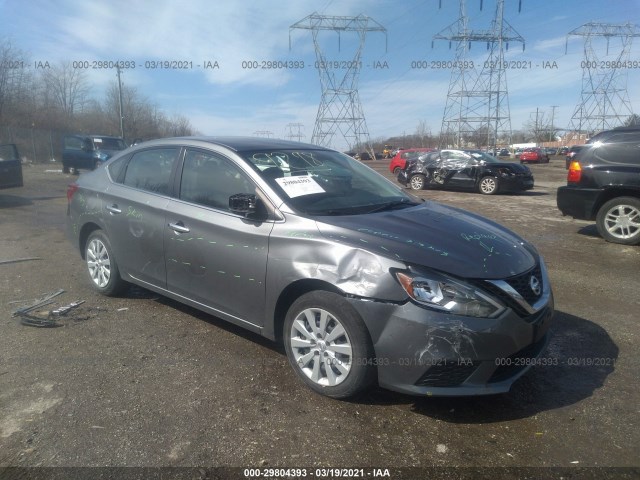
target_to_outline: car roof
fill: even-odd
[[[177,144],[188,144],[204,146],[207,144],[221,146],[237,152],[249,151],[267,149],[300,149],[331,150],[317,145],[278,139],[273,139],[261,137],[237,136],[190,136],[188,137],[174,137],[150,140],[137,145],[143,147],[158,145]]]

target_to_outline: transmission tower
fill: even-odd
[[[504,56],[510,42],[520,42],[524,46],[524,40],[504,18],[504,0],[497,0],[495,15],[489,30],[475,31],[469,29],[466,11],[466,0],[460,0],[459,15],[458,20],[434,36],[434,40],[448,40],[450,44],[457,42],[455,62],[452,72],[442,124],[440,142],[442,147],[452,143],[459,148],[464,146],[465,140],[473,138],[495,149],[500,133],[511,136],[511,130],[506,73]],[[478,74],[469,58],[469,52],[472,42],[481,42],[487,45],[488,54]],[[484,2],[480,1],[480,10]]]
[[[290,26],[290,43],[291,41],[291,30],[296,29],[311,30],[315,51],[322,92],[311,143],[322,146],[331,146],[336,134],[341,134],[351,150],[357,145],[370,145],[369,133],[367,127],[358,92],[358,79],[362,65],[361,58],[367,32],[384,32],[386,37],[386,30],[381,24],[362,14],[356,17],[327,16],[314,13]],[[359,43],[351,60],[336,63],[333,59],[327,59],[319,40],[320,31],[332,31],[338,34],[339,49],[342,32],[354,32],[358,35]]]
[[[569,32],[567,39],[567,45],[569,36],[577,36],[584,37],[584,48],[581,101],[574,111],[570,123],[569,130],[579,133],[585,133],[590,136],[599,131],[622,125],[627,118],[633,114],[627,88],[628,64],[630,57],[632,38],[640,36],[639,27],[630,23],[617,25],[591,22]],[[617,55],[611,60],[603,61],[596,50],[593,42],[597,40],[606,40],[606,56],[609,56],[610,41],[620,39],[620,48]],[[602,52],[602,42],[599,42],[600,52]]]
[[[253,131],[253,135],[257,137],[264,137],[269,138],[274,135],[272,131],[264,130]]]
[[[302,128],[305,126],[301,123],[287,123],[288,133],[287,138],[290,140],[295,140],[299,142],[305,136],[302,132]]]

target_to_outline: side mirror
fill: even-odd
[[[253,194],[235,194],[229,197],[229,208],[232,213],[242,215],[246,217],[253,216],[258,211],[259,199]]]

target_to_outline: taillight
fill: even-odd
[[[580,163],[577,161],[572,161],[570,165],[567,177],[567,183],[579,183],[581,179],[581,175],[582,169]]]
[[[67,197],[68,203],[70,203],[73,197],[73,196],[79,188],[79,185],[76,183],[72,183],[68,185],[67,190]]]

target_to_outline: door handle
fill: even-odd
[[[184,226],[184,225],[180,220],[179,222],[173,223],[169,223],[169,227],[173,229],[175,232],[180,233],[186,233],[190,232],[190,229]]]
[[[106,208],[110,213],[114,214],[118,214],[122,213],[122,210],[118,208],[118,205],[114,204],[112,205],[106,207]]]

